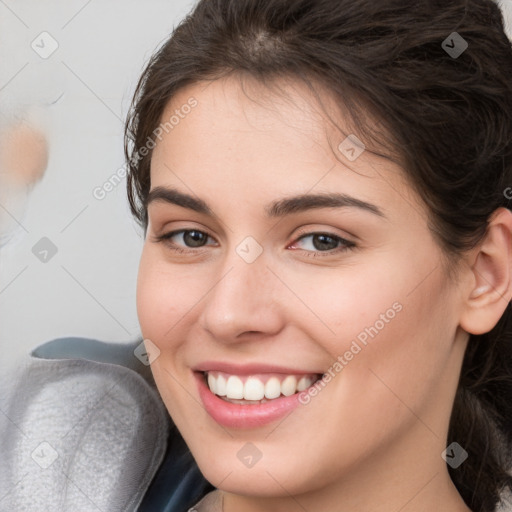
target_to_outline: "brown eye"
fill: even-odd
[[[301,236],[294,244],[295,248],[299,248],[304,250],[307,252],[336,252],[342,250],[346,250],[355,246],[354,243],[332,234],[326,233],[311,233]]]
[[[208,239],[208,235],[200,231],[191,230],[189,231],[183,231],[183,242],[189,247],[201,247],[207,244]]]
[[[316,250],[323,251],[328,250],[332,250],[338,248],[339,240],[335,238],[328,235],[322,234],[313,235],[312,240],[313,245]]]
[[[191,248],[200,248],[207,245],[214,245],[215,243],[214,239],[206,233],[202,231],[192,229],[190,230],[183,230],[173,231],[156,237],[156,241],[160,242],[164,242],[171,247],[175,247],[176,249]]]

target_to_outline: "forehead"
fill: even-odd
[[[327,93],[321,97],[321,105],[308,87],[298,82],[276,83],[269,87],[254,80],[240,80],[234,76],[216,81],[196,83],[180,90],[167,105],[160,120],[162,127],[172,119],[172,129],[164,130],[153,152],[151,171],[152,186],[177,185],[214,194],[222,187],[228,192],[239,193],[240,188],[271,193],[285,193],[325,192],[342,188],[345,193],[357,193],[362,200],[382,196],[399,196],[423,210],[423,205],[404,178],[404,171],[399,165],[358,145],[355,130],[348,118]]]

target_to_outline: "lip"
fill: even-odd
[[[207,361],[199,364],[191,369],[195,372],[201,372],[218,371],[232,375],[245,376],[268,373],[277,373],[287,375],[299,375],[322,374],[324,370],[318,371],[307,371],[284,367],[276,365],[262,364],[255,363],[243,365],[218,361]]]
[[[300,403],[298,399],[298,392],[290,396],[277,398],[263,404],[245,405],[234,404],[226,401],[211,392],[204,380],[204,374],[199,370],[193,372],[198,386],[199,394],[206,411],[217,423],[227,428],[244,429],[259,428],[278,420],[293,411]],[[238,373],[233,372],[233,374],[242,375],[246,375],[251,372],[246,372],[240,373],[240,368],[237,369]],[[215,369],[221,371],[226,371],[226,365],[223,370],[216,364]],[[257,366],[258,373],[262,373],[262,366]],[[208,368],[213,372],[213,367]],[[234,369],[230,366],[231,369],[229,373]],[[274,366],[272,371],[276,371]]]

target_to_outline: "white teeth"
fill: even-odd
[[[297,380],[295,376],[287,376],[281,384],[281,391],[284,396],[290,396],[296,392],[297,386]]]
[[[219,396],[226,396],[227,393],[226,388],[227,390],[226,380],[223,376],[219,374],[216,379],[216,391],[213,392]],[[207,377],[210,377],[210,373],[209,376]]]
[[[278,398],[281,394],[281,385],[279,379],[276,377],[271,377],[267,382],[265,385],[265,396],[267,399],[271,399]]]
[[[217,372],[208,372],[207,377],[208,386],[211,392],[221,397],[225,397],[230,400],[237,401],[243,400],[243,404],[254,403],[264,403],[265,401],[277,398],[282,395],[287,396],[303,391],[311,386],[316,381],[313,375],[299,377],[292,375],[288,375],[283,379],[276,376],[271,376],[266,382],[257,376],[239,377],[235,375],[228,375]]]
[[[239,377],[235,376],[230,376],[227,381],[226,388],[226,394],[227,398],[234,399],[240,399],[244,398],[244,385],[242,381]]]
[[[244,400],[262,400],[265,395],[265,387],[263,383],[258,379],[253,377],[249,377],[244,385]]]
[[[311,378],[307,377],[302,377],[299,381],[297,385],[297,391],[299,392],[303,391],[312,385],[313,382]],[[217,391],[218,389],[218,381],[217,383]]]
[[[208,385],[213,394],[218,394],[217,387],[217,380],[212,374],[208,374]]]

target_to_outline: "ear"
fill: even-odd
[[[477,335],[489,332],[497,323],[503,314],[512,296],[512,212],[505,208],[499,208],[492,215],[484,238],[477,247],[470,252],[470,259],[466,260],[468,264],[464,309],[460,321],[460,326],[468,333]]]

